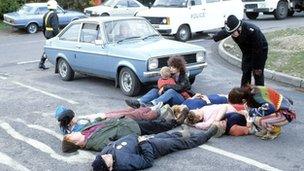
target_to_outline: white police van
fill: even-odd
[[[232,14],[236,16],[240,19],[244,18],[243,17],[244,11],[244,6],[241,0],[156,0],[153,5],[150,9],[138,12],[135,16],[140,16],[146,18],[161,34],[166,35],[175,35],[176,38],[181,41],[187,41],[191,37],[192,33],[205,31],[219,28],[224,27],[224,23],[227,17]]]

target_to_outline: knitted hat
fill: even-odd
[[[227,19],[225,26],[226,31],[229,33],[231,33],[235,31],[241,26],[241,22],[236,16],[232,15],[230,15]]]
[[[106,164],[104,160],[101,156],[102,155],[97,155],[91,166],[93,167],[93,171],[107,171],[109,170],[107,165]]]
[[[68,117],[72,119],[75,115],[75,113],[73,111],[62,106],[58,106],[56,109],[55,113],[55,117],[59,122],[62,118],[67,117]]]
[[[77,151],[79,148],[80,150],[80,147],[76,145],[75,144],[68,141],[64,139],[62,142],[62,152],[67,153],[71,153]]]

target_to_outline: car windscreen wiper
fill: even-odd
[[[159,37],[159,34],[153,34],[149,35],[143,38],[143,40],[145,40],[151,37],[157,37],[155,36]]]
[[[141,38],[138,36],[131,36],[133,37],[128,37],[120,40],[116,42],[118,43],[123,42],[123,41],[137,38]]]

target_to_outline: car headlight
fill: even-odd
[[[168,17],[166,17],[162,19],[161,24],[164,24],[169,25],[170,23],[170,18]]]
[[[206,53],[205,55],[205,53],[207,52],[203,51],[201,51],[196,54],[196,58],[197,62],[204,62],[205,60]]]
[[[158,59],[156,58],[151,58],[150,60],[149,58],[148,65],[148,69],[151,70],[158,68]]]

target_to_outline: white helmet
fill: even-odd
[[[47,7],[49,10],[53,10],[57,9],[58,4],[57,3],[55,0],[49,0],[47,3]]]

